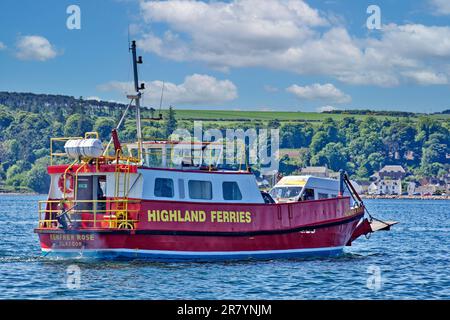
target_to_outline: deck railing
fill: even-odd
[[[76,229],[135,229],[138,220],[139,204],[139,200],[119,199],[109,199],[107,200],[66,200],[64,203],[60,200],[46,200],[38,202],[39,228],[48,229],[61,228],[61,216],[68,217],[66,221],[69,228]]]

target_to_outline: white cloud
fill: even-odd
[[[449,81],[447,75],[446,75],[442,73],[436,73],[432,71],[412,71],[410,72],[405,72],[403,75],[407,78],[411,79],[414,82],[421,85],[441,85],[448,84]]]
[[[6,49],[6,45],[2,42],[0,40],[0,51]]]
[[[349,84],[391,87],[413,81],[420,85],[443,84],[450,75],[450,27],[415,24],[398,25],[392,24],[383,26],[379,33],[379,37],[358,38],[353,36],[339,23],[318,11],[301,0],[266,0],[263,7],[257,0],[214,1],[210,2],[169,0],[170,1],[141,1],[141,10],[143,21],[150,25],[157,23],[162,24],[165,29],[161,34],[147,32],[141,37],[139,44],[144,50],[177,61],[200,61],[217,70],[246,67],[260,67],[288,71],[303,75],[327,76]]]
[[[246,0],[227,3],[223,2],[175,1],[144,1],[140,3],[144,20],[149,23],[161,22],[169,24],[171,28],[160,37],[151,33],[146,34],[140,42],[144,49],[175,60],[184,60],[191,54],[193,59],[205,61],[214,66],[222,67],[251,65],[253,59],[258,59],[253,64],[257,65],[261,63],[261,59],[251,54],[261,51],[283,52],[292,43],[307,39],[313,32],[310,27],[327,25],[327,21],[319,15],[318,11],[312,8],[300,0],[279,1],[275,0],[266,0],[262,7],[259,0]],[[180,33],[185,34],[192,39],[192,43],[188,43],[180,37]]]
[[[450,15],[450,1],[448,0],[430,0],[430,2],[433,8],[435,13],[439,15]]]
[[[339,110],[339,109],[333,106],[327,105],[328,106],[323,106],[316,109],[316,111],[321,113],[326,112],[330,112],[335,110]]]
[[[169,82],[164,83],[164,105],[172,104],[179,105],[212,105],[234,100],[238,97],[237,88],[230,80],[220,80],[208,75],[193,74],[185,78],[183,83],[177,85]],[[146,104],[159,104],[163,85],[163,81],[158,81],[144,82],[146,87],[144,97]],[[96,88],[101,91],[118,91],[122,93],[129,93],[133,91],[133,84],[128,82],[123,82],[113,81],[106,84],[100,85]]]
[[[17,43],[17,50],[16,57],[22,60],[30,60],[45,61],[56,57],[57,53],[52,45],[45,37],[33,35],[28,36],[24,36],[20,37]]]
[[[351,97],[335,87],[332,83],[322,84],[316,84],[318,83],[308,86],[299,86],[294,84],[285,90],[293,94],[298,98],[304,100],[312,100],[332,102],[341,104],[342,103],[348,103],[352,101]]]

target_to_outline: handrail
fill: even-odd
[[[53,150],[53,142],[56,141],[65,141],[78,139],[82,139],[82,137],[55,137],[57,138],[52,137],[51,139],[50,137],[50,165],[53,165],[53,157],[63,157],[68,155],[64,152],[65,153],[54,153]]]
[[[66,198],[67,180],[67,174],[71,169],[78,161],[76,160],[72,163],[65,169],[64,174],[64,179],[63,198],[64,199]],[[76,187],[74,184],[74,191]]]
[[[74,190],[74,200],[78,199],[77,198],[78,190],[78,174],[80,170],[86,166],[88,162],[84,162],[81,166],[78,167],[75,173]]]
[[[136,218],[139,212],[139,208],[131,209],[128,207],[128,203],[135,204],[139,204],[140,200],[116,199],[109,199],[105,200],[74,200],[73,202],[77,204],[89,203],[94,205],[92,209],[75,209],[73,206],[67,213],[73,223],[78,223],[82,225],[81,229],[97,228],[99,223],[102,228],[112,229],[110,228],[119,228],[121,224],[128,223],[132,226],[139,221],[138,220],[129,218],[130,212]],[[60,204],[62,200],[42,200],[38,202],[39,228],[53,229],[57,227],[58,221],[56,215],[60,213],[62,209],[58,208],[53,209],[52,205]],[[94,217],[87,218],[80,215],[78,219],[74,216],[78,214],[92,214]],[[100,203],[105,203],[105,209],[97,209],[95,205]],[[125,203],[125,208],[119,206]],[[113,203],[118,207],[112,207]],[[101,215],[100,219],[98,219],[98,215]],[[88,225],[92,223],[92,227]]]
[[[78,140],[92,138],[99,139],[99,133],[94,131],[92,132],[86,132],[84,137],[79,136],[71,137],[50,137],[50,165],[52,166],[56,157],[67,157],[67,152],[54,152],[54,142],[66,142],[69,140]],[[111,162],[115,160],[120,161],[127,161],[138,164],[141,163],[141,159],[121,155],[117,160],[116,154],[115,156],[109,156],[105,154],[96,159],[96,165],[98,170],[99,164],[102,160],[106,162]],[[93,159],[81,159],[85,162],[89,162]]]
[[[180,145],[180,143],[169,141],[160,148],[146,148],[145,143],[139,141],[134,144],[128,144],[128,149],[133,150],[137,149],[138,151],[137,157],[133,156],[134,155],[124,156],[121,152],[120,154],[108,155],[105,154],[98,158],[94,159],[78,159],[77,161],[86,163],[95,160],[97,170],[102,163],[121,163],[140,165],[142,164],[142,159],[146,159],[146,155],[155,155],[159,157],[167,157],[165,160],[161,159],[164,164],[160,167],[169,167],[170,159],[173,159],[174,155],[174,150],[173,146]],[[190,157],[194,163],[204,164],[207,160],[209,170],[212,171],[214,166],[218,164],[216,152],[217,148],[213,148],[206,152],[201,148],[199,149],[194,149],[193,153],[191,152]],[[99,137],[98,132],[86,132],[84,137],[62,137],[50,138],[50,165],[53,165],[54,158],[59,157],[67,157],[67,153],[63,152],[54,152],[54,142],[61,141],[65,141],[77,139],[86,139],[92,136],[98,139]],[[238,161],[239,170],[247,169],[248,172],[249,165],[246,152],[245,143],[242,147],[242,158],[237,160],[238,156],[234,154],[230,156],[222,150],[222,155],[220,158],[225,160],[226,163],[230,162]],[[192,145],[207,146],[221,146],[223,147],[226,141],[217,142],[215,141],[206,143],[204,142],[194,142],[189,143]],[[162,148],[167,148],[168,153],[164,152]],[[134,145],[138,148],[129,148]],[[142,153],[139,152],[142,148]],[[238,144],[238,149],[240,148]]]
[[[247,172],[249,168],[249,162],[247,157],[245,144],[242,144],[242,149],[240,145],[238,147],[241,151],[241,158],[234,154],[229,156],[223,149],[218,149],[217,146],[223,146],[223,143],[212,142],[210,143],[198,143],[199,145],[206,146],[214,146],[206,152],[204,149],[187,149],[182,151],[191,151],[187,157],[191,160],[191,163],[202,164],[207,164],[208,170],[212,172],[214,165],[218,165],[219,159],[224,159],[229,164],[229,160],[238,162],[240,172],[244,168]],[[159,148],[149,148],[143,147],[143,156],[147,161],[147,155],[158,157],[156,161],[161,161],[160,166],[161,168],[172,167],[169,163],[175,156],[176,149],[171,147],[181,145],[178,143],[169,143],[167,145],[163,145]],[[220,158],[217,157],[217,152],[218,150],[221,154]],[[135,145],[129,143],[128,148],[130,149],[129,145]],[[134,146],[131,150],[135,150]],[[165,148],[167,152],[163,152]],[[150,163],[146,164],[150,166]]]
[[[91,132],[86,132],[85,135],[84,139],[88,139],[89,136],[95,136],[96,139],[99,139],[99,135],[98,132],[94,132],[95,131]]]

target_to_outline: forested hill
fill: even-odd
[[[151,121],[151,110],[142,109],[143,133],[145,139],[166,138],[177,127],[192,130],[194,120],[203,120],[203,129],[220,129],[278,128],[280,132],[281,161],[279,170],[285,175],[297,173],[304,166],[326,166],[333,170],[345,169],[354,179],[367,179],[384,165],[393,164],[402,165],[409,173],[408,179],[418,179],[422,177],[441,177],[449,173],[450,115],[442,113],[438,115],[421,115],[391,112],[385,113],[364,110],[352,113],[333,113],[269,112],[213,110],[175,110],[175,114],[163,109],[163,121]],[[80,136],[89,131],[98,131],[103,141],[109,140],[111,129],[117,125],[126,105],[117,103],[79,99],[69,96],[0,92],[0,191],[26,191],[47,192],[49,181],[46,170],[49,160],[50,137]],[[137,135],[132,111],[119,134],[121,141],[133,141]]]
[[[8,92],[0,92],[0,105],[7,106],[16,110],[28,111],[33,113],[44,112],[54,113],[56,109],[62,109],[67,114],[75,112],[78,109],[82,108],[85,113],[100,116],[115,114],[126,108],[126,105],[120,103],[92,100],[86,100],[81,97],[79,98],[75,98],[70,96],[45,94],[24,93]]]

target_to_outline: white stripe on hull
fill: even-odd
[[[46,253],[63,254],[69,254],[73,256],[74,254],[90,256],[100,256],[110,254],[117,256],[126,256],[130,257],[137,256],[143,256],[154,257],[160,259],[198,259],[207,258],[216,259],[256,257],[267,257],[288,256],[315,255],[325,254],[333,252],[339,252],[343,250],[343,246],[337,247],[312,248],[302,249],[274,250],[244,251],[219,251],[207,252],[203,251],[199,252],[195,251],[181,251],[159,250],[152,250],[130,249],[123,248],[117,249],[54,249],[42,248],[42,251]]]

